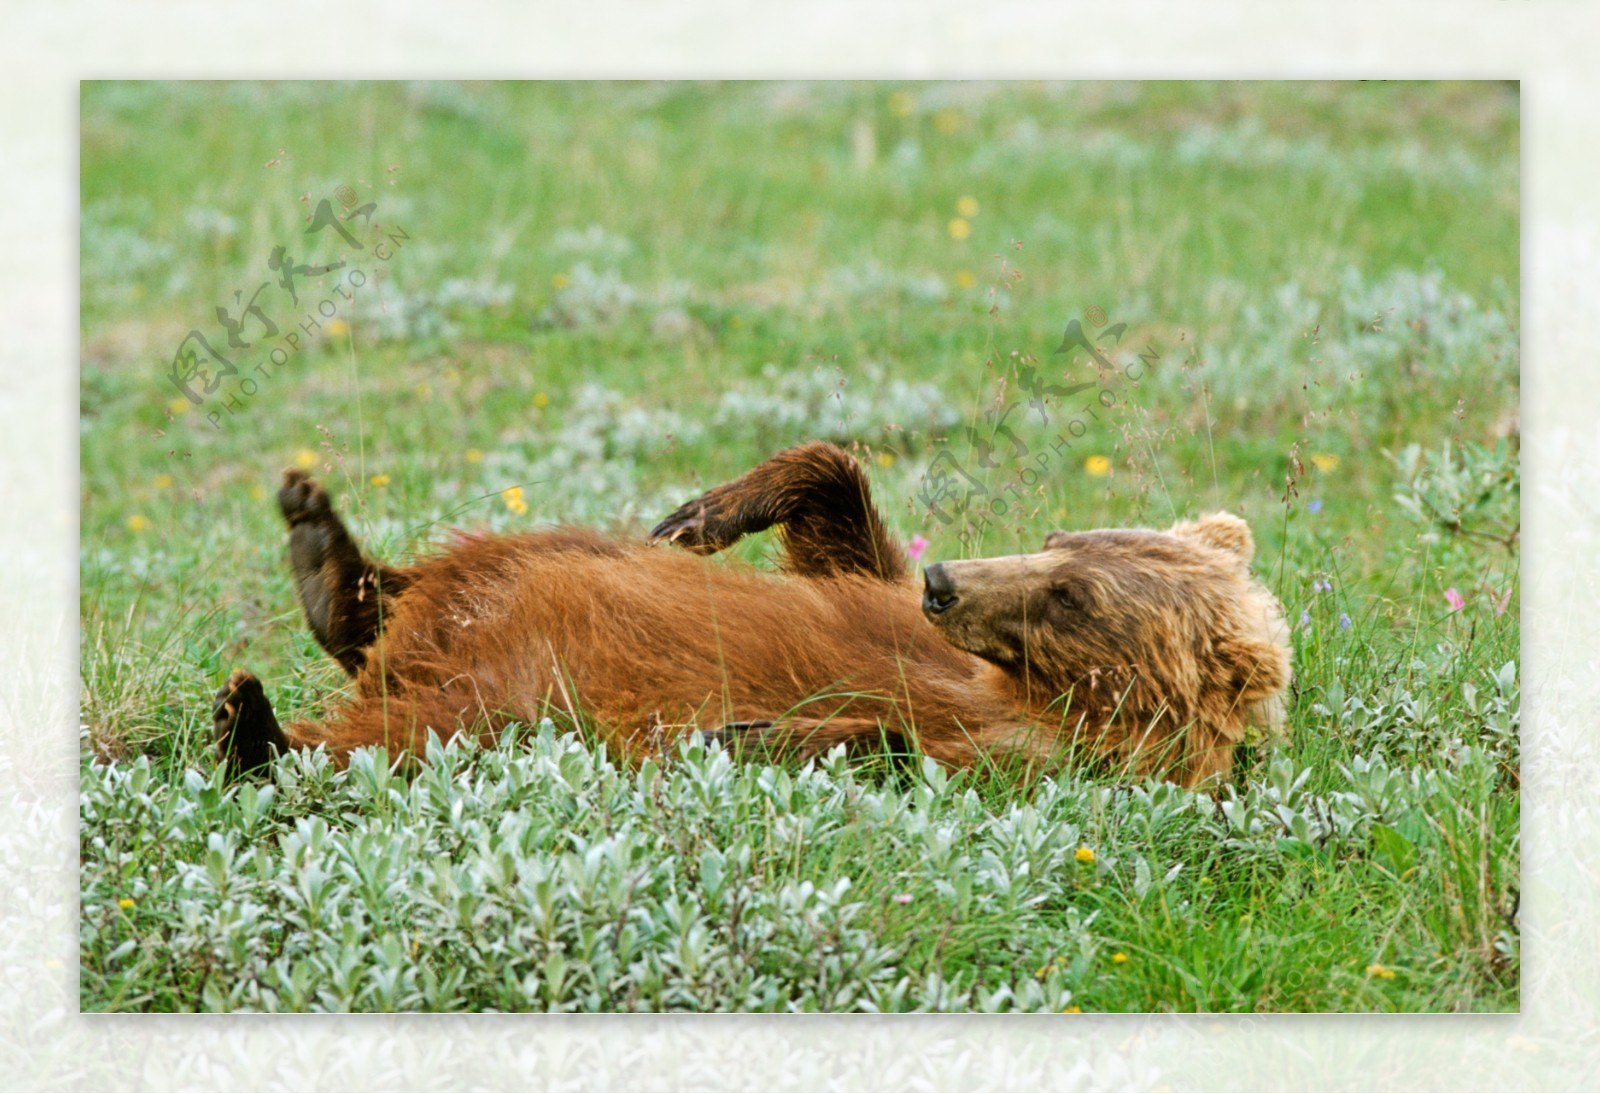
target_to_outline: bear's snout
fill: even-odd
[[[942,613],[952,607],[959,599],[955,592],[955,587],[943,563],[935,563],[926,567],[924,571],[925,587],[921,605],[925,613],[936,615]]]

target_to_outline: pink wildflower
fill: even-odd
[[[908,549],[909,558],[914,562],[920,560],[929,545],[929,541],[921,535],[917,534],[912,537]]]
[[[1465,606],[1465,600],[1456,588],[1451,587],[1445,590],[1444,595],[1452,613],[1462,610]]]

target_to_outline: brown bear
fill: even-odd
[[[573,529],[472,537],[403,569],[364,558],[315,481],[289,470],[279,495],[298,595],[317,640],[355,679],[355,697],[323,721],[279,725],[257,679],[237,670],[219,693],[214,718],[220,756],[236,772],[258,767],[279,750],[324,745],[339,763],[363,744],[420,754],[430,730],[491,740],[508,724],[555,715],[589,723],[624,757],[658,749],[672,737],[700,728],[738,751],[803,758],[834,746],[901,744],[952,767],[1013,760],[1030,769],[1076,761],[1193,785],[1225,778],[1248,727],[1277,730],[1291,669],[1281,606],[1248,570],[1254,546],[1244,521],[1221,513],[1163,531],[1111,530],[1051,534],[1039,553],[929,564],[919,596],[904,549],[883,524],[857,461],[830,443],[791,448],[677,509],[640,544]],[[778,529],[784,549],[780,573],[703,558],[768,527]]]

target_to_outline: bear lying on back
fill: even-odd
[[[1156,774],[1190,787],[1225,778],[1248,727],[1278,731],[1290,672],[1287,632],[1279,602],[1248,570],[1254,547],[1245,522],[1221,513],[1168,529],[1053,532],[1038,553],[930,564],[918,593],[903,549],[881,521],[857,461],[834,445],[817,442],[789,449],[681,507],[638,545],[575,529],[473,537],[407,568],[393,568],[362,556],[318,483],[289,470],[280,493],[298,595],[317,640],[355,679],[356,696],[323,721],[279,725],[257,679],[238,670],[221,690],[214,716],[220,757],[238,772],[258,767],[280,749],[325,746],[339,763],[363,744],[420,754],[430,729],[445,738],[462,731],[491,742],[506,725],[560,713],[586,720],[625,756],[658,749],[673,736],[700,728],[743,751],[804,758],[841,743],[880,746],[887,738],[958,768],[989,758],[1041,767],[1079,761],[1131,775]],[[785,549],[780,573],[703,559],[751,533],[776,527]]]

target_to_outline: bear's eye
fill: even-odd
[[[1067,585],[1058,585],[1051,588],[1051,605],[1062,611],[1075,614],[1080,614],[1087,610],[1086,601],[1079,590]]]

